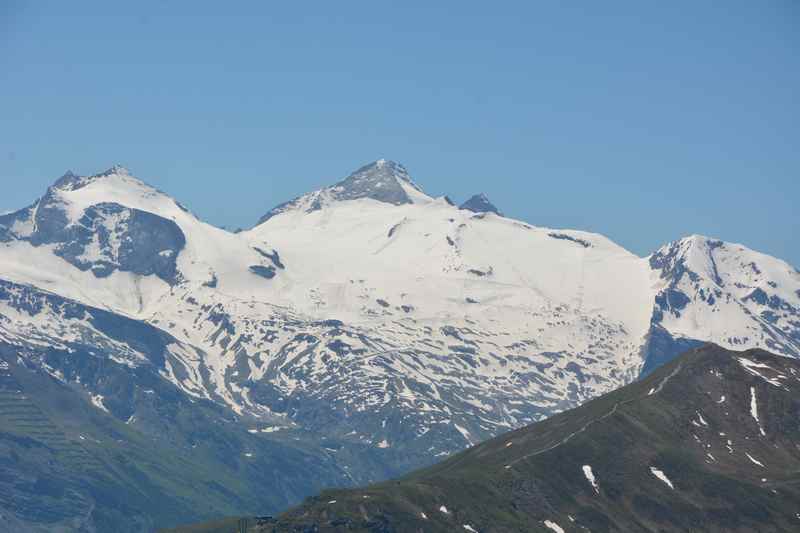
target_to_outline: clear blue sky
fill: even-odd
[[[641,255],[686,234],[701,233],[745,244],[800,265],[800,6],[796,0],[753,1],[599,2],[383,2],[85,2],[5,0],[0,9],[0,211],[27,205],[67,168],[88,175],[118,163],[182,201],[203,218],[220,226],[249,226],[276,203],[337,180],[364,163],[382,157],[401,161],[428,192],[462,200],[474,192],[485,192],[507,214],[536,224],[599,231]]]

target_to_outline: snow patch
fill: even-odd
[[[596,481],[596,479],[593,473],[592,467],[589,465],[583,465],[582,469],[585,477],[589,482],[597,494],[599,494],[599,487]]]
[[[468,443],[471,447],[474,444],[471,438],[471,435],[469,431],[465,428],[455,423],[453,423],[454,426],[464,438]]]
[[[108,413],[109,412],[108,410],[103,403],[104,396],[103,398],[103,396],[98,394],[99,395],[92,395],[91,397],[91,401],[94,406]]]
[[[565,533],[564,529],[554,522],[549,520],[545,520],[544,525],[548,528],[557,533]]]
[[[759,461],[751,456],[749,453],[745,452],[745,454],[750,461],[759,466],[763,468],[766,468],[764,464],[763,464]]]
[[[771,367],[762,363],[758,363],[742,357],[738,357],[737,360],[746,371],[752,375],[760,378],[770,384],[777,387],[781,387],[781,383],[778,379],[768,378],[761,373],[756,369],[763,369],[777,372]]]
[[[765,432],[761,424],[758,414],[757,400],[755,390],[755,388],[751,386],[750,388],[751,398],[750,407],[751,415],[758,424],[759,430],[762,436],[765,436]]]
[[[670,480],[663,471],[655,467],[651,466],[650,469],[651,473],[656,477],[667,485],[674,490],[674,486]]]

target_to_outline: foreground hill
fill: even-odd
[[[263,521],[251,531],[478,532],[581,531],[798,531],[800,527],[800,362],[757,350],[733,352],[710,345],[691,351],[642,380],[542,422],[511,432],[461,453],[441,463],[399,479],[361,489],[327,491],[273,521]]]

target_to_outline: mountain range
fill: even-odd
[[[378,159],[332,185],[271,208],[251,229],[232,233],[203,222],[180,203],[117,166],[94,176],[63,175],[32,205],[0,217],[0,357],[5,367],[0,441],[9,473],[0,496],[0,513],[22,531],[103,530],[102,523],[133,531],[222,515],[277,512],[328,486],[354,486],[380,481],[441,460],[466,447],[564,411],[644,377],[685,350],[710,342],[736,350],[762,348],[793,359],[800,355],[800,272],[785,262],[739,245],[695,235],[669,243],[643,259],[595,233],[541,227],[506,217],[482,194],[458,206],[446,197],[429,197],[401,164]],[[46,512],[31,503],[53,464],[60,472],[54,494],[71,494],[77,504]],[[102,497],[111,485],[131,491],[125,519],[113,512],[117,504]],[[109,475],[95,487],[82,472],[80,453],[93,458]],[[181,513],[157,512],[157,502],[173,499]],[[197,480],[215,487],[215,498],[204,499]],[[153,498],[133,497],[152,490]]]

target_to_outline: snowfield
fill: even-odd
[[[647,258],[638,257],[599,234],[539,227],[490,212],[475,212],[426,195],[402,166],[382,159],[332,186],[278,206],[251,229],[234,234],[202,222],[174,200],[118,167],[92,177],[64,176],[35,205],[0,217],[0,279],[8,284],[0,296],[0,340],[13,344],[64,345],[65,339],[98,347],[97,353],[134,368],[153,359],[112,331],[97,327],[93,308],[131,319],[167,336],[159,374],[192,397],[209,399],[255,421],[251,427],[298,427],[364,443],[383,453],[403,453],[408,445],[424,457],[440,456],[571,407],[635,380],[646,366],[665,361],[687,342],[712,341],[734,350],[759,346],[793,358],[800,354],[800,274],[785,262],[735,245],[694,235],[667,245]],[[64,316],[62,305],[82,306],[84,317]]]

